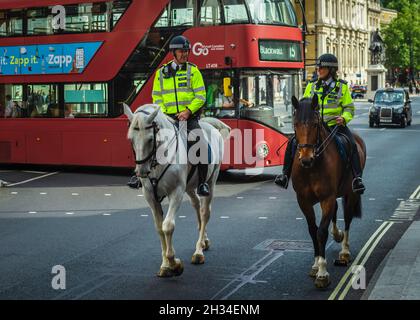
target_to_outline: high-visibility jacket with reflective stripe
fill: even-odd
[[[322,85],[317,88],[317,82],[310,82],[306,88],[304,95],[304,98],[312,98],[314,94],[318,94],[319,105],[321,111],[323,106],[323,111],[324,121],[330,126],[336,125],[336,121],[328,121],[333,119],[337,116],[341,116],[345,119],[345,123],[348,124],[353,118],[355,109],[354,105],[347,82],[341,80],[337,80],[333,88],[329,88],[330,92],[322,100],[324,89]]]
[[[163,112],[167,114],[175,114],[183,111],[188,108],[194,115],[204,104],[206,100],[206,91],[202,75],[198,68],[193,64],[188,62],[179,70],[175,74],[175,70],[169,70],[171,67],[172,61],[159,68],[155,75],[152,95],[153,103],[158,104]]]

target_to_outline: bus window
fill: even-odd
[[[0,36],[8,36],[6,37],[15,36],[19,36],[23,34],[23,10],[0,10]]]
[[[236,110],[234,100],[234,88],[235,87],[231,86],[232,93],[231,97],[224,94],[224,81],[229,78],[232,79],[233,77],[233,72],[228,71],[213,70],[215,71],[203,71],[203,76],[205,81],[206,93],[206,103],[204,113],[207,116],[211,116],[221,118],[236,118]]]
[[[223,3],[224,3],[224,7],[225,23],[229,24],[236,23],[249,23],[249,19],[244,1],[245,0],[224,0]]]
[[[43,35],[52,33],[52,16],[51,11],[47,8],[39,8],[35,9],[27,10],[27,16],[28,26],[27,35]]]
[[[173,0],[171,3],[171,13],[170,18],[171,16],[170,26],[192,26],[194,22],[194,0]]]
[[[25,86],[27,91],[25,100],[26,108],[26,117],[42,117],[55,118],[62,117],[62,112],[59,107],[58,98],[58,85],[50,84],[32,84]]]
[[[220,25],[221,23],[221,17],[220,12],[219,1],[217,0],[204,0],[201,7],[200,12],[200,26],[209,26]]]
[[[64,84],[64,105],[67,117],[108,117],[108,87],[106,83],[95,83],[93,84]]]
[[[19,85],[1,84],[0,87],[0,118],[17,118],[24,117],[25,115],[22,96],[23,92],[23,86]]]
[[[299,81],[298,75],[271,73],[273,72],[250,72],[241,74],[240,87],[240,111],[241,117],[255,120],[267,125],[277,130],[287,133],[293,131],[292,124],[292,116],[291,97],[299,89],[295,86]]]
[[[289,0],[247,0],[254,23],[265,24],[279,24],[284,25],[297,26],[297,21],[293,7]]]

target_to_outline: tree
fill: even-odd
[[[399,11],[398,17],[393,20],[390,25],[383,29],[382,33],[383,33],[386,50],[386,66],[389,68],[413,68],[413,75],[420,67],[420,40],[418,35],[420,34],[420,19],[418,13],[420,9],[420,0],[392,0],[383,2],[387,2],[390,8],[394,8]]]

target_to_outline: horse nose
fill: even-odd
[[[301,163],[303,167],[308,168],[312,167],[314,158],[312,157],[308,157],[310,158],[305,158],[301,159]]]

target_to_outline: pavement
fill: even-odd
[[[394,248],[388,255],[378,273],[376,282],[371,284],[369,290],[368,300],[420,300],[420,221],[414,221],[403,235]]]

